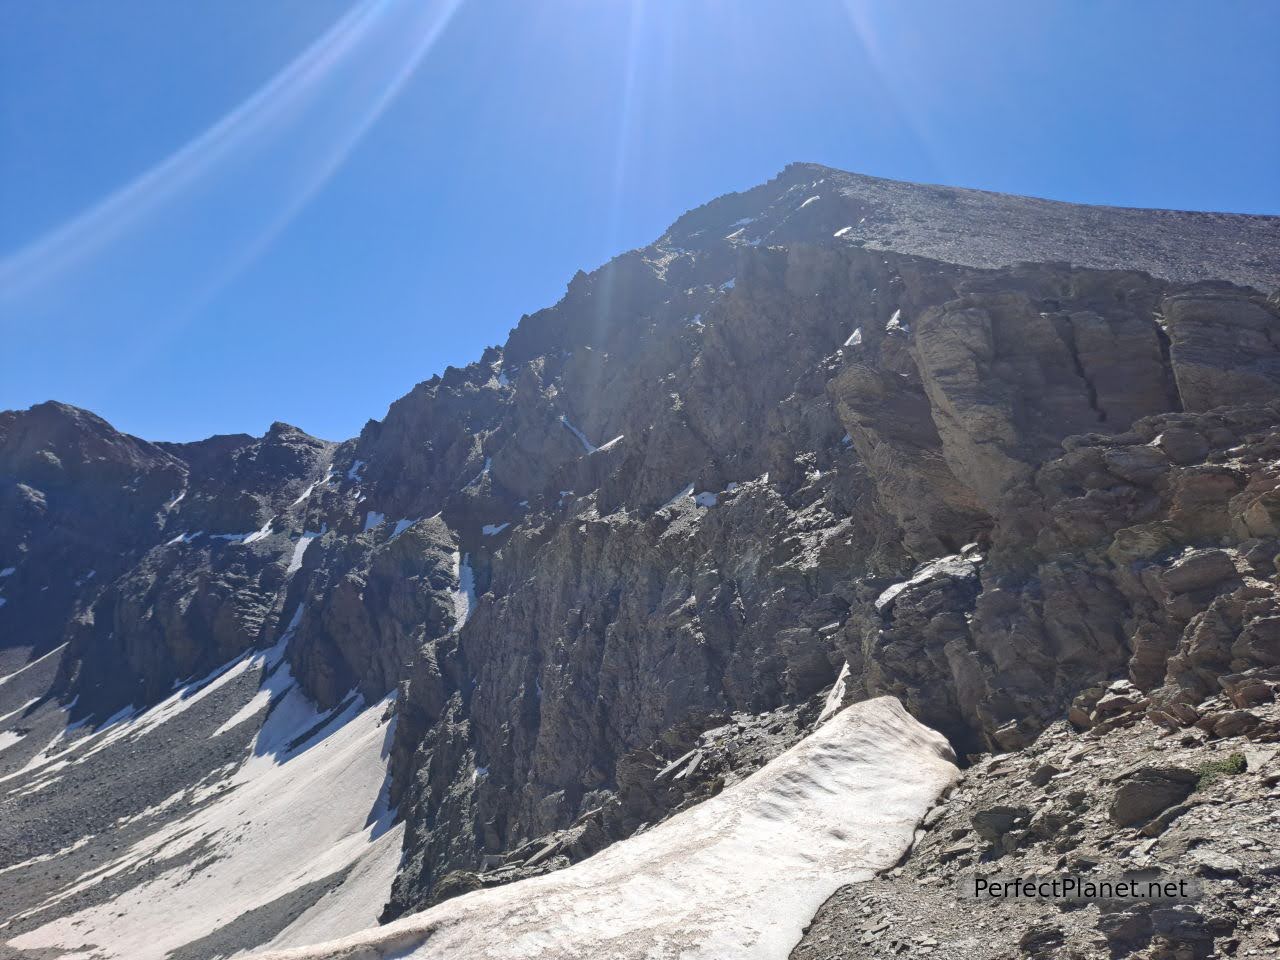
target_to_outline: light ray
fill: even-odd
[[[0,297],[9,300],[57,285],[74,287],[79,274],[103,256],[139,239],[153,241],[170,229],[176,242],[187,242],[181,231],[192,224],[175,208],[221,189],[220,207],[198,233],[190,259],[205,266],[226,262],[213,286],[225,282],[261,252],[324,185],[395,98],[448,23],[463,0],[362,0],[255,94],[165,160],[64,225],[0,261]],[[269,187],[269,202],[262,203],[263,186]]]

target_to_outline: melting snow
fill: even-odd
[[[156,869],[155,875],[109,899],[25,933],[10,942],[19,949],[92,950],[104,960],[159,960],[182,946],[206,936],[236,918],[374,856],[384,859],[392,815],[386,804],[386,765],[393,725],[382,723],[386,702],[364,707],[358,697],[340,714],[320,712],[304,698],[283,666],[274,685],[284,688],[242,766],[199,808],[162,826],[86,878],[50,896],[50,903],[72,899],[113,876]],[[377,914],[367,903],[347,917],[331,916],[319,935],[344,935]],[[185,853],[201,857],[199,870],[188,864],[164,868],[164,862]]]
[[[310,532],[304,532],[295,545],[286,572],[288,574],[292,574],[301,568],[306,551],[314,539],[321,534]]]
[[[850,670],[847,660],[843,665],[835,683],[825,700],[824,705],[817,721],[818,724],[822,724],[841,709],[849,680]]]
[[[461,630],[476,604],[474,573],[469,561],[469,555],[455,553],[455,575],[458,582],[458,589],[451,591],[454,603],[455,625],[455,631]]]
[[[608,441],[597,448],[594,452],[602,452],[610,449],[622,440],[624,439],[624,435],[618,435],[618,436]]]
[[[591,444],[584,434],[568,420],[565,415],[561,415],[559,419],[563,426],[567,429],[579,440],[587,454],[591,454],[596,452],[597,448]]]
[[[468,894],[335,944],[318,946],[289,955],[296,960],[323,960],[358,955],[373,960],[478,960],[495,957],[607,957],[617,960],[785,960],[821,903],[841,885],[868,880],[899,860],[923,814],[958,775],[945,739],[909,716],[896,700],[885,697],[852,705],[753,775],[670,819],[560,871]]]
[[[365,460],[356,459],[346,474],[348,480],[360,481],[360,472],[366,464]]]

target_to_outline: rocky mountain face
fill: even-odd
[[[829,689],[835,705],[890,694],[964,755],[1030,749],[1065,716],[1105,733],[1115,715],[1181,730],[1199,723],[1209,737],[1276,737],[1275,723],[1248,707],[1201,711],[1225,687],[1273,698],[1280,646],[1280,219],[1086,207],[881,181],[798,163],[767,184],[686,213],[655,243],[572,280],[561,303],[521,319],[504,346],[420,384],[353,439],[335,446],[278,423],[263,438],[217,437],[196,444],[152,444],[119,434],[92,414],[54,403],[0,415],[0,568],[0,643],[58,662],[43,697],[92,730],[122,709],[154,704],[179,685],[283,640],[283,659],[302,693],[323,712],[392,698],[386,797],[404,825],[403,852],[384,920],[471,890],[566,866],[716,791],[780,753],[812,727]],[[24,738],[3,750],[26,764],[37,751]]]

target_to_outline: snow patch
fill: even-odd
[[[365,466],[367,462],[356,458],[346,474],[347,479],[360,482],[360,473]]]
[[[482,528],[482,534],[485,536],[493,536],[498,534],[510,526],[510,522],[505,522],[497,525],[491,524],[485,524]]]
[[[918,821],[958,774],[945,739],[909,716],[894,698],[882,697],[842,709],[814,733],[749,777],[668,820],[560,871],[468,894],[343,941],[291,953],[292,960],[323,960],[358,955],[372,960],[478,960],[495,957],[607,957],[620,960],[785,960],[824,899],[844,884],[867,881],[879,870],[893,866],[910,844]]]
[[[835,683],[825,700],[824,705],[817,721],[819,725],[823,723],[842,708],[848,685],[850,670],[847,660],[843,665]]]
[[[842,345],[845,347],[849,347],[861,345],[862,341],[862,332],[860,327],[855,329]]]
[[[407,518],[398,520],[395,525],[392,533],[390,539],[394,540],[396,538],[417,521],[416,519],[411,519]]]
[[[367,532],[380,525],[385,521],[385,514],[374,511],[369,511],[366,516],[364,527],[362,532]]]
[[[608,441],[597,448],[594,452],[602,452],[610,449],[624,439],[624,435],[618,435],[618,436]]]
[[[588,455],[594,453],[598,448],[591,444],[584,434],[575,426],[569,421],[565,415],[562,415],[558,418],[562,425],[572,433],[579,441]]]
[[[474,573],[469,560],[469,554],[455,553],[455,577],[458,583],[458,589],[450,591],[453,600],[455,620],[455,632],[461,630],[476,605],[476,599]]]
[[[814,195],[803,201],[797,209],[803,209],[812,203],[820,199],[820,195]]]
[[[736,277],[730,279],[720,286],[719,289],[722,292],[728,291],[734,289],[736,286]]]
[[[846,226],[833,233],[833,237],[838,238],[845,235],[852,230],[852,226]]]
[[[295,545],[286,571],[287,574],[292,574],[301,568],[306,551],[314,539],[321,534],[304,531]]]
[[[717,497],[715,493],[709,492],[701,492],[694,496],[696,506],[706,508],[717,506]]]

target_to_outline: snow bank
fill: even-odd
[[[7,945],[20,950],[85,951],[97,960],[161,960],[175,950],[207,936],[245,914],[278,901],[313,883],[345,874],[350,881],[301,914],[276,939],[282,945],[347,934],[373,922],[386,899],[399,855],[399,830],[393,830],[386,795],[386,764],[392,733],[384,702],[365,707],[357,697],[334,713],[321,713],[302,694],[278,658],[254,710],[272,707],[248,755],[229,780],[213,784],[191,811],[162,825],[106,863],[49,895],[45,903],[88,902],[89,906],[11,939]],[[103,882],[124,877],[145,877],[141,882],[104,896]],[[279,658],[284,641],[266,655]]]
[[[256,954],[258,960],[382,960],[397,958],[465,960],[601,958],[625,960],[784,960],[823,901],[842,884],[869,879],[875,871],[893,865],[908,845],[918,821],[957,774],[944,738],[910,718],[894,698],[882,698],[846,707],[805,740],[744,781],[661,824],[562,871],[462,896],[390,925],[316,947]]]
[[[321,534],[304,531],[295,544],[286,572],[291,575],[301,568],[306,551],[313,540]]]

